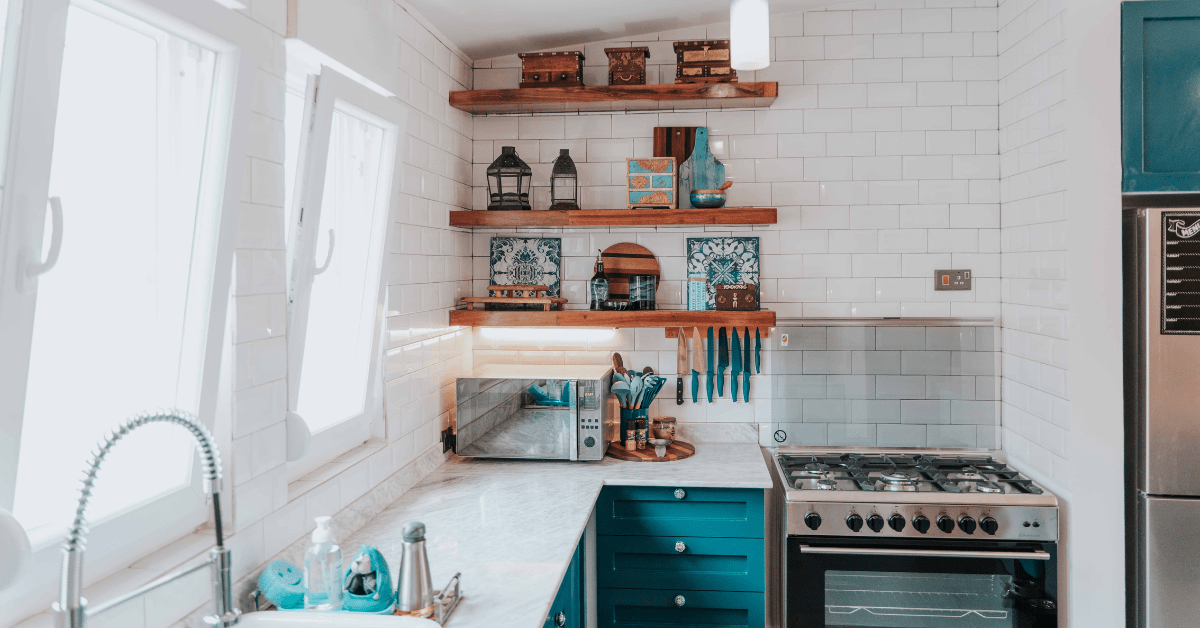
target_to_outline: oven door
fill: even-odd
[[[1056,628],[1056,544],[981,542],[931,543],[905,539],[880,542],[830,537],[789,537],[787,552],[787,628],[879,627],[889,628]]]

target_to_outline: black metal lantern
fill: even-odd
[[[489,195],[488,210],[531,210],[529,197],[532,170],[517,154],[514,147],[504,146],[501,154],[486,170]]]
[[[578,175],[576,167],[570,156],[568,149],[560,149],[560,154],[554,163],[551,175],[551,210],[580,210],[578,191]]]

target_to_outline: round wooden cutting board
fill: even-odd
[[[629,278],[635,275],[649,275],[657,277],[661,276],[660,267],[653,253],[645,247],[632,243],[619,243],[609,247],[603,251],[601,255],[610,286],[610,299],[616,301],[629,301]]]
[[[676,440],[671,442],[668,446],[664,457],[657,457],[653,446],[647,443],[646,449],[630,451],[625,450],[623,443],[619,442],[611,443],[607,451],[607,455],[623,461],[658,462],[676,461],[690,457],[695,454],[695,447],[688,443]]]

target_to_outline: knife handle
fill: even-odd
[[[677,378],[677,394],[676,401],[677,405],[682,405],[684,402],[684,394],[683,379],[681,374]]]
[[[749,395],[750,381],[751,373],[747,371],[743,373],[743,387],[744,401],[748,403],[749,401]]]
[[[736,403],[738,400],[738,383],[739,379],[737,373],[731,370],[731,395],[732,401]]]
[[[692,403],[698,403],[699,384],[700,375],[697,372],[693,371],[691,377],[691,383]]]
[[[710,372],[708,374],[706,388],[708,400],[711,403],[713,399],[714,383],[714,374]]]

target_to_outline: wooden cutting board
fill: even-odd
[[[629,297],[629,278],[635,275],[649,275],[657,277],[661,276],[660,267],[653,253],[645,247],[632,243],[619,243],[609,247],[600,254],[604,264],[605,273],[610,280],[609,299],[615,301],[627,301]],[[630,210],[634,211],[650,211],[648,210]]]
[[[652,462],[663,462],[680,460],[690,457],[695,454],[695,447],[688,443],[676,440],[671,442],[667,447],[667,451],[663,457],[657,457],[653,446],[647,443],[646,449],[630,451],[625,450],[623,443],[617,442],[611,443],[607,451],[607,455],[623,461]]]
[[[654,127],[653,132],[653,157],[675,157],[677,166],[682,166],[683,162],[690,156],[695,145],[696,127]]]

